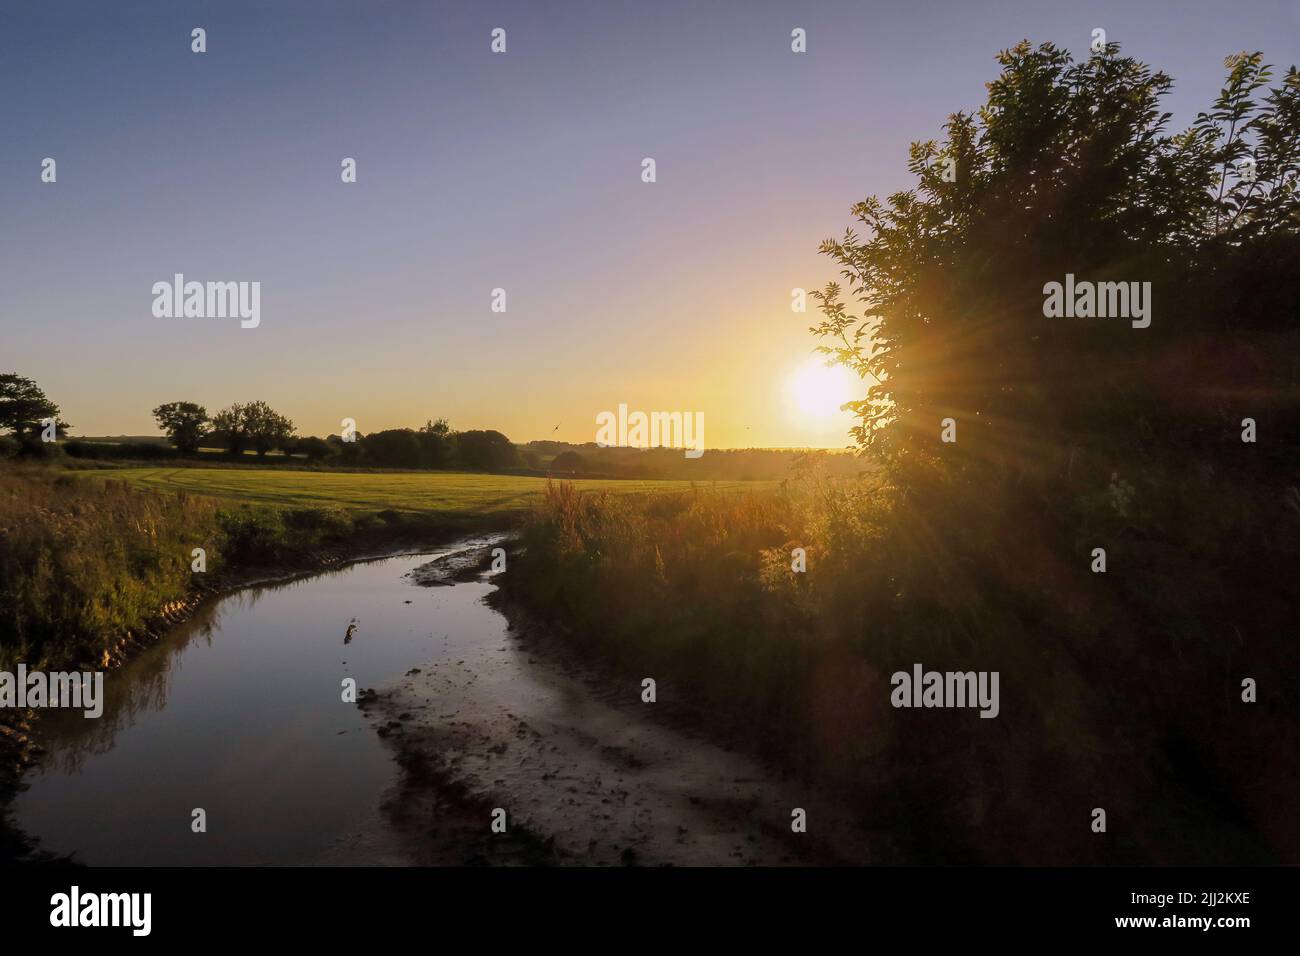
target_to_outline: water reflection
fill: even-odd
[[[382,559],[311,577],[251,588],[213,602],[126,666],[105,676],[105,711],[100,719],[86,719],[78,712],[46,711],[37,730],[46,755],[13,806],[17,822],[52,852],[71,853],[90,864],[141,865],[308,863],[363,825],[394,774],[393,764],[355,706],[342,700],[342,679],[351,677],[359,688],[379,685],[486,633],[500,634],[500,618],[479,600],[491,587],[478,582],[449,588],[417,588],[403,576],[431,559],[426,555]],[[201,806],[207,812],[208,833],[190,832],[191,811]]]

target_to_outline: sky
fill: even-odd
[[[1093,28],[1176,80],[1167,107],[1184,127],[1220,88],[1224,55],[1255,48],[1280,67],[1300,62],[1300,3],[1294,2],[930,2],[413,2],[409,0],[156,0],[0,0],[0,368],[37,380],[78,435],[155,434],[151,408],[168,401],[193,400],[214,411],[236,401],[266,400],[307,434],[337,434],[348,417],[362,433],[446,417],[456,429],[496,428],[515,440],[594,441],[598,413],[619,409],[703,413],[707,447],[847,445],[847,416],[814,414],[793,382],[807,382],[817,312],[792,313],[792,288],[818,289],[838,274],[817,244],[844,231],[853,202],[908,187],[907,144],[936,137],[949,113],[979,106],[998,51],[1028,37],[1086,55]],[[155,318],[153,285],[179,272],[188,280],[261,282],[260,325],[242,329],[237,318]],[[207,53],[191,52],[192,28],[206,29]],[[807,30],[807,53],[790,51],[793,28]],[[43,158],[57,160],[57,182],[41,182]],[[357,160],[357,182],[341,182],[343,158]],[[506,29],[506,53],[491,52],[491,30]],[[491,311],[493,289],[506,290],[506,312]],[[655,159],[656,182],[642,182],[643,158]]]

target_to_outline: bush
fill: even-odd
[[[740,495],[702,492],[641,498],[577,492],[569,483],[554,484],[524,530],[521,551],[502,578],[507,593],[538,617],[561,622],[572,640],[631,675],[655,674],[677,686],[709,726],[871,808],[872,828],[891,834],[893,862],[1100,863],[1270,861],[1294,859],[1300,850],[1300,829],[1273,809],[1290,791],[1290,764],[1270,755],[1296,752],[1300,728],[1281,702],[1296,691],[1299,658],[1289,633],[1297,588],[1271,571],[1300,549],[1300,496],[1295,497],[1296,518],[1277,523],[1280,500],[1211,478],[1192,480],[1154,467],[1128,473],[1132,494],[1108,491],[1103,461],[1078,459],[1079,488],[1101,486],[1102,495],[1057,496],[1027,511],[1019,488],[919,467],[906,477],[906,497],[885,473],[857,480],[803,479],[780,492]],[[891,675],[918,662],[934,670],[1000,671],[1002,716],[986,722],[969,712],[896,710],[889,703]],[[1151,826],[1098,842],[1076,816],[1103,798],[1112,815]],[[1243,669],[1276,676],[1253,718],[1241,717],[1235,689]],[[1123,574],[1091,574],[1089,548],[1102,539]],[[791,569],[796,546],[806,550],[806,571]]]
[[[324,538],[339,538],[353,528],[350,516],[340,508],[328,509],[294,509],[281,512],[280,518],[287,529],[296,532],[313,532]]]
[[[163,460],[181,457],[181,452],[174,448],[166,445],[149,443],[124,443],[90,442],[78,440],[69,440],[63,444],[63,449],[70,457],[89,460]]]
[[[285,526],[278,513],[265,509],[244,506],[236,509],[224,509],[217,512],[217,521],[224,538],[226,555],[232,560],[244,563],[272,562],[280,555]]]
[[[565,451],[555,457],[552,461],[549,469],[552,473],[573,475],[584,472],[587,467],[586,458],[573,451]]]
[[[410,429],[392,429],[369,434],[359,441],[366,463],[382,467],[399,468],[420,468],[424,459],[423,450],[417,433]]]
[[[334,457],[338,457],[341,453],[337,446],[324,439],[312,436],[300,438],[291,442],[291,453],[304,455],[311,462],[320,462]]]
[[[455,434],[455,441],[459,459],[463,467],[480,470],[488,470],[514,467],[519,464],[519,452],[506,436],[496,430],[471,430]]]

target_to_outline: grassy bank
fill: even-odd
[[[122,636],[145,629],[163,607],[248,569],[287,570],[334,556],[506,522],[512,514],[507,507],[477,509],[468,495],[446,494],[441,508],[379,508],[394,501],[392,496],[377,495],[366,508],[356,499],[343,506],[310,487],[295,496],[292,483],[272,482],[273,489],[254,481],[248,488],[201,485],[206,494],[192,494],[165,481],[136,481],[133,470],[85,474],[34,466],[0,471],[0,667],[22,660],[32,666],[103,665]],[[191,570],[196,547],[205,551],[205,568],[200,574]],[[358,488],[367,476],[345,476]]]
[[[138,491],[120,482],[89,482],[44,468],[27,468],[0,472],[0,668],[9,669],[20,659],[34,666],[92,663],[102,656],[102,640],[137,629],[166,603],[184,595],[191,585],[190,554],[196,546],[211,549],[218,568],[229,545],[222,539],[218,508],[213,502],[184,496],[167,496]]]
[[[503,578],[507,594],[533,614],[562,626],[569,640],[632,678],[656,677],[660,700],[687,703],[705,727],[723,732],[808,778],[833,786],[855,805],[881,861],[1059,863],[1275,862],[1300,856],[1296,825],[1273,810],[1295,796],[1289,757],[1300,742],[1295,714],[1284,704],[1295,688],[1296,648],[1288,637],[1295,590],[1272,564],[1296,545],[1300,523],[1285,517],[1284,488],[1245,491],[1229,482],[1144,472],[1127,475],[1131,494],[1079,460],[1070,487],[948,478],[901,493],[884,478],[793,483],[784,490],[737,496],[697,492],[636,501],[556,485],[525,527],[523,552]],[[927,670],[1000,671],[1001,714],[981,720],[975,710],[893,708],[890,675],[920,662]],[[1111,566],[1104,575],[1090,571],[1090,552],[1097,540],[1107,542]],[[1240,701],[1242,677],[1259,680],[1259,703]],[[1108,833],[1093,833],[1090,814],[1099,806],[1109,813]],[[794,548],[806,549],[807,571],[792,571]]]
[[[34,669],[110,668],[183,615],[203,597],[254,577],[332,565],[357,554],[432,542],[475,529],[505,525],[513,515],[505,506],[476,513],[470,494],[444,494],[444,508],[418,509],[377,508],[376,503],[395,504],[393,496],[380,496],[367,507],[355,499],[344,508],[311,489],[298,496],[282,484],[275,496],[253,490],[239,501],[238,489],[224,498],[193,494],[166,485],[122,480],[123,471],[77,472],[37,465],[0,468],[0,670],[13,671],[19,661]],[[31,713],[0,710],[0,817],[30,755]],[[25,839],[0,821],[0,860],[20,856],[29,849]],[[196,548],[205,551],[205,570],[192,571]],[[368,476],[349,476],[355,484]]]

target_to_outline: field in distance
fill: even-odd
[[[227,500],[291,508],[338,507],[366,511],[436,512],[450,514],[495,514],[526,510],[541,498],[547,479],[527,476],[456,472],[328,472],[273,469],[139,467],[114,469],[102,475],[161,491],[180,491]],[[572,483],[581,490],[607,490],[619,494],[687,491],[693,482],[676,480],[575,479]],[[693,483],[714,490],[761,490],[777,483],[768,481],[718,481]]]

